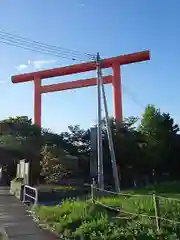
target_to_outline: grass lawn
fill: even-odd
[[[73,186],[63,186],[48,184],[44,184],[42,185],[34,186],[39,190],[46,191],[59,190],[66,191],[77,190],[77,188]]]
[[[152,194],[154,192],[158,195],[171,198],[180,198],[180,182],[178,181],[174,181],[172,182],[168,182],[159,184],[155,186],[150,186],[143,188],[141,188],[133,190],[128,191],[124,191],[124,193],[137,194]]]
[[[96,199],[97,203],[94,203],[90,200],[67,200],[56,206],[38,206],[33,208],[33,215],[40,224],[44,227],[48,227],[51,231],[55,231],[62,239],[80,239],[89,240],[102,239],[106,240],[131,239],[180,239],[180,224],[174,222],[180,222],[180,201],[168,201],[170,200],[159,198],[160,208],[160,217],[173,220],[173,222],[169,222],[166,220],[160,220],[161,228],[157,233],[155,218],[140,216],[137,214],[142,214],[150,216],[154,216],[154,208],[152,195],[152,191],[156,191],[157,195],[172,197],[178,197],[180,193],[180,183],[176,182],[171,183],[161,184],[155,187],[155,189],[152,187],[125,192],[131,194],[149,194],[149,196],[134,196],[128,197],[113,195],[115,196],[100,197]],[[99,203],[115,208],[114,210],[99,205]]]

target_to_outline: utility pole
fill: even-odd
[[[110,153],[112,166],[113,174],[115,185],[116,192],[120,192],[120,188],[118,172],[117,167],[115,154],[113,141],[112,134],[110,126],[108,110],[106,96],[104,86],[102,74],[101,68],[101,64],[99,67],[99,72],[100,84],[102,92],[103,103],[105,112],[105,116],[107,131],[109,146]],[[99,57],[99,65],[100,63],[100,55]]]
[[[101,99],[101,76],[100,61],[100,57],[98,52],[97,54],[96,64],[97,78],[97,148],[98,166],[98,182],[99,188],[104,189],[104,181],[103,164],[103,152],[102,135],[102,116]]]

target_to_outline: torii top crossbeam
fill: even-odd
[[[34,118],[35,124],[41,126],[41,94],[47,92],[51,92],[58,91],[75,88],[85,87],[92,86],[96,85],[96,78],[92,79],[80,80],[68,82],[49,85],[41,86],[41,79],[61,76],[91,71],[96,69],[96,65],[94,61],[89,62],[78,64],[74,64],[74,65],[56,68],[29,73],[12,76],[12,83],[19,83],[31,81],[34,81],[34,87],[35,85],[34,94]],[[139,62],[150,60],[150,56],[149,51],[138,52],[134,53],[106,59],[102,59],[102,68],[112,68],[112,75],[106,76],[104,78],[104,84],[112,83],[113,89],[114,116],[116,120],[122,120],[122,102],[121,98],[122,93],[121,93],[120,70],[120,65],[122,65]]]
[[[74,65],[57,68],[46,70],[35,72],[22,74],[14,76],[12,76],[12,82],[15,83],[25,82],[34,80],[34,78],[39,78],[41,79],[55,77],[73,74],[85,72],[89,71],[94,70],[96,69],[96,65],[92,62],[86,62],[88,63],[74,64]],[[103,68],[108,68],[112,67],[113,64],[117,64],[122,65],[133,63],[150,60],[149,53],[149,51],[144,51],[140,52],[130,54],[124,55],[123,55],[116,57],[105,59],[103,59],[102,69]]]

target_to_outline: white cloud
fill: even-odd
[[[21,71],[28,68],[28,69],[30,68],[36,70],[42,69],[45,65],[49,65],[54,63],[57,61],[52,59],[51,59],[49,60],[28,60],[28,63],[26,64],[20,64],[20,65],[16,67],[18,71]]]
[[[22,64],[17,67],[17,68],[19,71],[27,68],[28,66],[28,64]]]
[[[34,61],[29,60],[28,62],[28,66],[29,65],[36,69],[41,69],[43,66],[51,64],[57,62],[54,60],[32,60]]]
[[[84,7],[85,5],[85,3],[80,3],[79,5],[80,7]]]

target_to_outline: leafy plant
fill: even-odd
[[[60,182],[61,179],[69,175],[70,173],[71,172],[67,169],[65,167],[62,162],[64,157],[65,157],[63,152],[55,145],[51,146],[46,145],[42,147],[41,154],[41,176],[43,176],[47,183],[56,183]]]
[[[161,219],[161,230],[157,232],[155,219],[149,216],[154,216],[154,208],[152,198],[152,196],[142,197],[134,196],[130,197],[117,196],[113,197],[109,196],[95,199],[99,202],[116,209],[120,209],[120,212],[112,210],[98,204],[94,204],[89,200],[84,201],[80,200],[71,199],[63,201],[61,205],[50,207],[41,206],[36,208],[36,216],[38,216],[40,222],[44,222],[61,236],[65,236],[69,239],[83,239],[87,240],[94,239],[116,240],[121,239],[133,239],[131,240],[140,239],[157,239],[161,240],[168,239],[180,239],[180,231],[179,227],[175,222],[180,221],[180,203],[168,200],[160,201],[160,213],[162,217],[174,220],[174,223],[172,223]],[[135,214],[133,215],[129,214],[129,212]],[[138,215],[143,214],[144,216]]]

